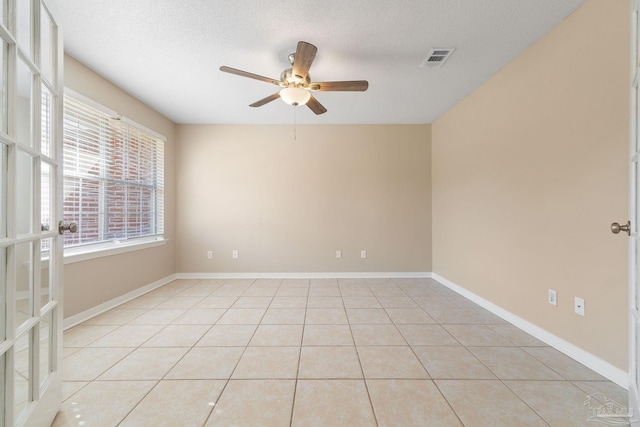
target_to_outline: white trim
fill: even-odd
[[[156,239],[151,241],[147,240],[143,241],[136,240],[132,242],[123,241],[119,242],[112,241],[108,242],[109,247],[102,245],[92,245],[82,246],[78,248],[80,251],[74,253],[74,248],[66,248],[64,251],[64,265],[88,260],[103,257],[141,250],[164,245],[166,244],[167,239]]]
[[[176,275],[174,274],[158,280],[120,296],[94,307],[64,319],[63,324],[63,330],[66,330],[100,314],[127,302],[162,286],[176,279]]]
[[[568,356],[603,376],[622,387],[628,390],[629,382],[628,373],[618,368],[590,353],[517,316],[487,300],[433,272],[432,278],[438,282],[491,312],[524,331],[530,334]]]
[[[428,272],[326,272],[310,272],[288,273],[223,273],[176,273],[176,279],[306,279],[327,278],[331,279],[364,278],[432,278],[432,273]]]

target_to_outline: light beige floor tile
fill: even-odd
[[[187,311],[173,322],[173,324],[207,325],[213,325],[226,311],[226,309],[204,308],[193,308]]]
[[[86,326],[93,325],[123,325],[127,323],[131,320],[147,311],[146,309],[122,309],[116,308],[103,313],[86,321],[81,324]]]
[[[446,345],[451,346],[460,345],[460,343],[440,325],[411,325],[401,324],[396,326],[410,345],[433,345],[437,346]]]
[[[190,347],[196,344],[205,333],[209,330],[210,326],[208,325],[174,325],[172,324],[163,329],[142,345],[145,347]]]
[[[307,308],[319,309],[326,308],[334,308],[343,309],[344,307],[343,301],[341,297],[329,296],[309,296],[307,303]]]
[[[214,287],[208,286],[194,285],[193,287],[186,289],[178,294],[178,296],[183,297],[206,297],[212,294],[214,290],[218,288],[218,286]]]
[[[500,379],[544,380],[560,380],[563,378],[555,372],[521,349],[516,347],[468,347],[468,349]]]
[[[276,293],[278,289],[278,286],[253,286],[248,289],[243,293],[243,297],[273,297]]]
[[[406,345],[408,344],[394,325],[351,325],[352,332],[355,343],[359,346],[364,345]]]
[[[430,316],[424,310],[420,308],[395,308],[393,309],[386,309],[386,311],[389,316],[395,324],[411,324],[415,325],[434,324],[437,322]]]
[[[210,414],[226,382],[221,380],[166,380],[158,383],[151,391],[134,409],[119,426],[124,427],[155,426],[202,426]]]
[[[145,295],[134,299],[124,304],[119,306],[120,309],[150,309],[155,307],[169,299],[169,297],[163,296],[147,296]]]
[[[234,296],[235,297],[239,297],[243,295],[246,290],[250,286],[244,286],[229,284],[225,284],[219,288],[214,291],[210,296],[230,297]]]
[[[252,283],[252,287],[255,288],[263,287],[272,288],[274,287],[278,289],[283,279],[272,279],[260,278],[262,279],[257,279]]]
[[[303,346],[350,346],[354,345],[351,329],[348,325],[308,325],[308,324],[304,326]]]
[[[63,332],[63,343],[64,347],[84,347],[116,329],[119,326],[86,326],[81,324]]]
[[[175,296],[162,303],[155,308],[162,309],[187,309],[191,308],[204,299],[204,297],[200,296]]]
[[[182,347],[173,347],[171,348],[138,348],[116,364],[100,376],[98,380],[160,380],[187,352],[190,348]]]
[[[300,348],[298,347],[247,347],[232,377],[234,379],[289,379],[296,378],[297,372]]]
[[[610,399],[625,406],[628,401],[628,396],[629,394],[627,390],[610,381],[573,381],[572,383],[584,391],[585,395],[589,395],[599,393],[603,394],[605,396],[605,400]]]
[[[333,286],[315,286],[312,284],[309,289],[309,297],[340,297],[341,295],[339,287],[337,285]]]
[[[259,324],[266,311],[266,308],[240,309],[235,309],[231,308],[218,320],[217,324]]]
[[[548,426],[545,422],[501,381],[495,380],[435,380],[436,384],[453,409],[466,427],[507,426]]]
[[[309,287],[309,280],[307,279],[285,279],[281,282],[279,290],[280,289],[293,288],[304,288],[308,289]]]
[[[358,308],[350,308],[346,310],[349,323],[353,325],[358,324],[372,325],[375,324],[391,324],[392,322],[390,318],[387,314],[385,310],[381,308],[376,309]]]
[[[422,296],[418,296],[412,297],[415,302],[429,313],[434,312],[440,313],[449,309],[459,309],[459,307],[453,302],[445,297],[438,295],[432,294],[434,295]]]
[[[539,346],[546,347],[547,345],[543,342],[539,340],[531,335],[512,325],[508,324],[503,324],[499,325],[489,325],[489,327],[500,334],[506,338],[516,346]]]
[[[590,380],[599,381],[606,380],[601,375],[555,349],[550,347],[533,347],[522,349],[558,373],[567,380]]]
[[[203,336],[197,344],[197,346],[247,346],[257,328],[257,325],[224,325],[216,324]]]
[[[302,339],[303,325],[259,325],[252,339],[249,344],[251,346],[266,346],[289,347],[300,346]]]
[[[63,358],[66,358],[71,355],[82,349],[83,348],[63,348]]]
[[[495,375],[472,354],[465,347],[459,346],[415,346],[412,348],[432,378],[437,379],[496,379]]]
[[[277,296],[273,298],[271,303],[270,308],[302,308],[302,309],[306,308],[307,301],[307,297],[299,297],[281,296]]]
[[[273,298],[269,296],[266,297],[262,296],[242,296],[230,307],[233,309],[247,309],[268,308]]]
[[[361,297],[374,297],[373,292],[365,285],[360,285],[356,286],[340,286],[341,293],[343,298],[354,297],[356,298]],[[359,307],[362,308],[378,308],[376,307]]]
[[[336,347],[325,346],[321,347],[303,347],[301,351],[298,378],[311,379],[331,379],[362,378],[363,376],[357,352],[353,346],[346,346]]]
[[[365,378],[398,379],[426,379],[430,377],[423,366],[409,346],[363,346],[357,348]]]
[[[443,325],[445,329],[461,343],[466,346],[514,346],[511,342],[501,335],[496,332],[487,325]]]
[[[327,287],[337,287],[338,285],[338,281],[337,279],[329,278],[313,278],[311,279],[310,280],[310,287],[320,287],[318,288]]]
[[[378,303],[378,299],[372,296],[354,297],[348,297],[344,296],[343,299],[345,308],[350,309],[354,308],[375,309],[379,309],[383,307]]]
[[[352,427],[356,426],[371,427],[376,426],[375,420],[366,388],[363,380],[298,380],[292,422],[292,427]]]
[[[89,426],[117,426],[122,420],[149,391],[155,385],[155,381],[94,381],[87,385],[64,402],[51,427],[60,427],[84,425]]]
[[[419,306],[415,303],[411,297],[405,296],[377,296],[380,303],[385,309],[402,308],[419,308]]]
[[[472,309],[464,308],[459,308],[433,309],[427,308],[430,315],[441,324],[483,324],[487,325],[492,324],[505,324],[506,322],[483,308]]]
[[[251,426],[288,427],[290,423],[295,385],[295,380],[230,380],[225,389],[207,423],[205,427],[222,426]]]
[[[344,309],[307,309],[305,324],[348,324],[346,313]]]
[[[582,390],[567,381],[505,381],[505,384],[546,421],[553,426],[580,426],[589,425],[588,418],[593,415],[593,411],[589,409],[589,405],[584,405],[588,398]],[[602,403],[595,401],[593,408],[601,407]]]
[[[63,401],[68,399],[85,386],[91,382],[85,381],[64,381],[63,384]]]
[[[301,308],[294,309],[290,308],[269,308],[266,312],[262,320],[261,324],[280,324],[284,325],[289,324],[304,324],[306,310]]]
[[[292,297],[307,297],[309,291],[308,287],[282,287],[276,292],[276,296],[285,297],[287,296]]]
[[[64,359],[63,367],[63,381],[92,381],[131,352],[133,348],[84,348]]]
[[[133,319],[127,325],[168,325],[185,313],[187,309],[177,309],[157,308],[149,310]]]
[[[456,415],[432,381],[428,380],[383,380],[375,379],[366,381],[379,427],[393,427],[397,426],[408,427],[451,426],[462,426]]]
[[[194,347],[176,364],[166,376],[165,379],[228,379],[236,366],[244,350],[244,347]]]
[[[138,347],[162,329],[164,328],[164,326],[158,325],[124,325],[89,345],[91,347]]]
[[[374,286],[370,285],[370,288],[376,297],[406,297],[407,295],[399,288],[395,286],[391,285],[383,285],[378,286]]]
[[[212,296],[206,297],[196,304],[193,308],[205,308],[216,309],[214,308],[225,309],[230,308],[235,302],[239,298],[235,296]]]

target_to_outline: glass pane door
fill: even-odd
[[[61,75],[62,49],[52,0],[0,0],[0,376],[5,386],[0,389],[0,426],[50,426],[61,402],[61,334],[62,319],[60,286],[62,259],[62,243],[56,225],[61,216],[61,178],[62,174],[61,123],[62,90]]]

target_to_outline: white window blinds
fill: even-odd
[[[65,234],[64,242],[65,248],[147,237],[162,237],[164,232],[164,140],[129,123],[113,117],[71,97],[64,96],[64,223],[76,222],[80,230],[74,234]]]

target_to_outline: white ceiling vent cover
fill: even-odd
[[[455,48],[432,48],[426,57],[420,65],[419,68],[440,68],[446,61],[451,55],[454,52]]]

